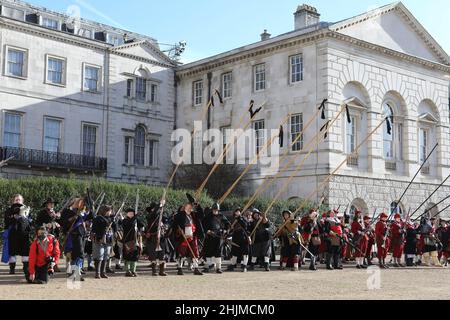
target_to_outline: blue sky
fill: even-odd
[[[128,30],[152,36],[162,43],[175,43],[183,40],[187,42],[187,49],[181,61],[187,62],[196,60],[251,43],[258,41],[261,33],[265,29],[274,36],[293,30],[293,13],[299,4],[305,3],[315,6],[321,14],[321,20],[331,22],[339,21],[389,3],[393,1],[373,0],[259,0],[166,0],[134,0],[122,1],[100,0],[28,0],[28,2],[66,13],[69,7],[75,5],[80,8],[82,17],[118,27],[123,27]],[[446,0],[403,0],[404,4],[449,54],[450,52],[450,38],[449,34],[450,26],[450,2]]]

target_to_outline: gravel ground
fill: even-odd
[[[0,269],[0,299],[40,299],[44,297],[51,300],[68,299],[78,300],[87,299],[112,300],[163,300],[167,299],[172,300],[267,300],[288,299],[292,300],[317,299],[367,300],[374,299],[450,299],[450,269],[434,268],[427,267],[383,270],[370,273],[365,270],[357,270],[353,264],[345,265],[344,271],[327,271],[321,266],[317,272],[302,270],[296,273],[289,271],[278,271],[276,265],[270,273],[259,271],[244,273],[237,271],[232,273],[226,272],[222,275],[210,274],[200,277],[187,272],[184,277],[177,276],[174,263],[169,265],[169,278],[151,277],[147,262],[141,262],[138,268],[139,278],[125,278],[123,272],[113,275],[109,280],[95,280],[92,273],[86,274],[86,281],[81,283],[81,289],[69,289],[64,273],[60,273],[47,286],[27,285],[21,273],[21,266],[17,267],[15,276],[8,275],[8,266],[2,265]],[[370,290],[368,286],[368,279],[376,289]],[[378,279],[380,287],[376,290]]]

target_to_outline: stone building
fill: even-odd
[[[110,180],[137,183],[161,184],[166,181],[171,149],[170,135],[173,129],[175,100],[174,81],[174,62],[161,52],[155,39],[76,17],[72,17],[19,1],[0,0],[0,107],[1,113],[0,154],[3,159],[15,156],[2,171],[3,177],[12,178],[30,175],[50,175],[86,177],[101,176]]]
[[[293,142],[313,116],[323,99],[327,99],[326,116],[331,120],[348,104],[350,124],[344,111],[329,130],[328,138],[321,142],[315,136],[326,122],[320,117],[314,118],[313,123],[304,133],[300,141],[289,149],[286,142],[280,153],[289,152],[288,160],[297,157],[296,164],[311,150],[311,155],[301,170],[296,171],[293,164],[266,193],[267,197],[275,195],[291,175],[296,177],[281,196],[286,199],[306,197],[313,190],[317,189],[311,199],[317,201],[323,197],[328,205],[355,208],[371,214],[375,209],[388,211],[400,198],[403,191],[435,144],[440,144],[417,177],[414,184],[398,206],[403,213],[415,209],[450,173],[450,125],[449,92],[450,59],[447,54],[402,3],[394,3],[337,23],[322,22],[316,9],[308,5],[299,6],[294,15],[294,30],[272,38],[266,30],[261,36],[261,41],[195,62],[177,68],[177,94],[178,100],[177,127],[192,129],[192,120],[199,120],[212,90],[219,89],[225,99],[224,104],[211,109],[208,122],[212,128],[235,128],[242,115],[246,114],[249,101],[254,100],[256,105],[267,103],[254,120],[253,130],[276,129],[288,113],[292,114],[284,139]],[[258,166],[250,171],[245,180],[252,185],[249,195],[267,177]],[[425,205],[431,206],[450,194],[450,180]],[[388,116],[393,120],[391,134],[387,134],[387,121],[365,143],[365,138]],[[328,183],[326,179],[341,163],[345,163]],[[448,199],[435,208],[434,212],[450,204]],[[348,157],[361,145],[357,156]]]

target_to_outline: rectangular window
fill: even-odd
[[[60,120],[48,118],[45,118],[44,123],[44,143],[43,150],[49,152],[61,152],[61,131],[62,123]]]
[[[42,21],[42,26],[48,28],[56,30],[60,29],[59,28],[59,22],[56,20],[48,18],[43,18]]]
[[[124,155],[124,160],[125,164],[130,164],[130,154],[131,138],[129,137],[125,137]]]
[[[193,83],[193,101],[195,106],[201,105],[203,102],[203,81],[200,80]]]
[[[7,69],[6,74],[12,76],[22,77],[26,77],[26,65],[27,53],[25,50],[21,50],[17,49],[7,48]]]
[[[385,159],[392,160],[394,159],[394,136],[393,138],[394,131],[392,130],[390,135],[387,131],[387,127],[385,127],[383,131],[383,144],[384,146],[383,155]]]
[[[228,98],[232,97],[232,73],[230,72],[222,75],[222,94],[223,98]]]
[[[143,78],[136,78],[136,99],[140,101],[145,101],[147,96],[147,80]]]
[[[229,137],[230,134],[228,130],[232,129],[231,128],[230,126],[226,126],[221,128],[222,139],[223,149],[224,150],[228,144],[230,140]]]
[[[420,128],[419,131],[419,158],[421,165],[425,161],[428,155],[428,131],[425,129]]]
[[[149,143],[149,166],[152,167],[156,167],[157,165],[157,155],[158,145],[158,141],[152,140]]]
[[[92,31],[88,29],[80,28],[78,31],[78,35],[84,37],[88,38],[92,38]]]
[[[256,92],[265,90],[266,86],[266,81],[265,64],[261,64],[254,66],[254,91]]]
[[[88,125],[86,124],[84,125],[83,126],[83,132],[82,151],[84,156],[93,157],[97,156],[96,155],[97,135],[97,127],[92,125]]]
[[[352,116],[351,117],[351,124],[347,123],[346,126],[346,137],[347,137],[346,141],[346,145],[347,151],[346,149],[347,154],[351,154],[355,151],[356,145],[356,117]]]
[[[292,145],[292,151],[301,151],[303,148],[303,137],[302,135],[299,139],[299,136],[303,130],[303,115],[301,114],[296,114],[291,117],[291,143],[295,143]]]
[[[20,148],[21,144],[21,130],[22,116],[17,114],[5,113],[4,126],[4,139],[3,143],[5,147]]]
[[[294,83],[299,82],[303,80],[303,59],[301,54],[293,56],[290,57],[290,79],[291,83]]]
[[[65,80],[65,65],[66,63],[64,59],[57,58],[51,57],[47,57],[47,82],[49,83],[61,85],[64,84]]]
[[[261,121],[254,121],[255,139],[256,153],[259,154],[261,150],[264,146],[265,142],[265,124],[264,120],[259,120]]]
[[[128,79],[127,82],[127,96],[128,98],[132,98],[132,93],[133,81],[132,79]]]
[[[157,96],[158,86],[156,84],[152,84],[151,87],[151,92],[150,101],[153,103],[157,102]]]
[[[138,127],[136,131],[136,133],[134,141],[134,164],[140,166],[145,166],[145,150],[146,144],[145,129],[142,127]]]
[[[399,160],[403,160],[403,126],[404,125],[400,124],[398,126],[398,158]]]
[[[97,92],[100,90],[99,89],[100,67],[86,66],[85,66],[84,71],[84,90],[87,91],[93,92]]]

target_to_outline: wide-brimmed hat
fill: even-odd
[[[48,205],[46,204],[53,203],[55,205],[59,204],[58,203],[54,198],[50,197],[42,204],[42,207],[46,207]]]

